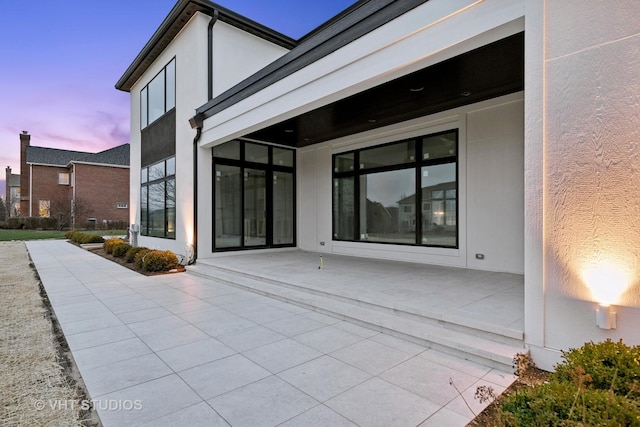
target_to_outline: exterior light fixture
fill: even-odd
[[[605,330],[616,329],[616,314],[613,310],[612,306],[608,304],[599,304],[598,308],[596,311],[596,325],[600,328]]]

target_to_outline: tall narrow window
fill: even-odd
[[[333,164],[333,240],[419,245],[442,247],[458,247],[457,209],[457,130],[422,137],[334,155]]]
[[[176,97],[175,86],[176,82],[175,57],[140,91],[140,100],[141,128],[144,128],[154,122],[166,113],[175,107],[175,95]]]
[[[141,200],[140,204],[141,226],[141,234],[148,236],[166,238],[175,238],[176,214],[175,161],[175,157],[171,157],[160,162],[148,166],[141,170]]]

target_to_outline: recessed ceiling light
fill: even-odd
[[[424,90],[424,86],[420,87],[409,88],[410,92],[420,92]]]
[[[292,129],[285,129],[284,132],[287,133],[292,133],[295,131]]]
[[[461,91],[461,96],[466,97],[470,96],[471,94],[471,92],[467,91],[463,91],[462,93]]]
[[[374,119],[368,119],[368,122],[370,123],[374,123],[377,121]]]

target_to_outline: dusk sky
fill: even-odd
[[[0,195],[4,194],[4,169],[10,165],[15,173],[19,173],[19,132],[29,131],[32,145],[83,151],[96,152],[129,142],[129,94],[115,89],[114,85],[175,4],[177,0],[112,0],[102,1],[0,0],[0,166]],[[351,0],[219,0],[218,4],[296,39],[301,37],[355,2]]]

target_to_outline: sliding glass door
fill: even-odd
[[[214,189],[213,204],[214,251],[250,249],[291,246],[295,246],[295,167],[293,150],[235,140],[213,148]]]

